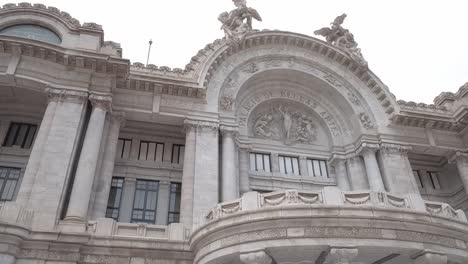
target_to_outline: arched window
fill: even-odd
[[[12,36],[17,37],[31,39],[50,43],[55,44],[61,44],[61,39],[56,33],[49,29],[41,26],[30,24],[22,24],[20,25],[14,25],[0,30],[0,35]]]

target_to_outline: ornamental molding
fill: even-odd
[[[72,50],[46,43],[37,43],[24,39],[6,36],[1,36],[0,45],[0,53],[15,54],[39,59],[47,62],[59,64],[68,68],[85,69],[97,73],[115,75],[119,78],[126,78],[128,71],[128,61],[123,59],[108,56],[104,54],[79,50]]]
[[[195,131],[202,132],[200,131],[206,130],[216,132],[219,130],[220,126],[218,122],[214,122],[210,121],[200,120],[186,119],[184,122],[184,127],[187,131],[187,129],[193,130],[191,129],[195,129]]]
[[[33,12],[43,14],[54,17],[59,20],[73,30],[82,30],[94,32],[101,34],[103,34],[102,26],[93,22],[86,22],[82,24],[79,21],[79,20],[73,17],[69,13],[59,10],[58,8],[37,3],[33,4],[25,2],[22,2],[17,4],[13,3],[4,4],[0,9],[0,16],[5,15],[12,12]]]
[[[67,101],[68,102],[85,103],[88,98],[88,92],[63,89],[49,87],[45,89],[48,99],[49,102],[63,102]]]
[[[108,95],[91,94],[89,97],[89,99],[91,103],[94,108],[99,108],[107,112],[111,112],[112,108],[112,96]]]

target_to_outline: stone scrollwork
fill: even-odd
[[[309,115],[299,110],[293,110],[292,108],[282,105],[273,106],[268,112],[262,114],[253,120],[253,135],[256,137],[281,141],[288,145],[299,143],[304,144],[309,144],[315,141],[317,137],[317,132],[315,123]]]
[[[287,191],[275,192],[261,195],[261,204],[266,207],[277,206],[291,204],[318,204],[322,203],[322,198],[320,193],[309,193],[299,192],[296,190],[285,190]]]
[[[247,6],[246,0],[233,0],[233,2],[236,7],[237,8],[229,12],[224,12],[219,15],[218,19],[222,24],[221,28],[225,33],[225,37],[229,42],[238,43],[242,42],[247,34],[253,31],[252,20],[262,21],[262,20],[258,12],[254,9]]]
[[[258,251],[260,252],[247,253],[241,254],[240,257],[241,262],[245,264],[268,264],[272,263],[272,258],[264,251]]]
[[[220,106],[221,110],[227,111],[232,110],[234,103],[234,99],[232,95],[225,95],[227,96],[223,96],[220,101]]]
[[[330,28],[326,27],[315,31],[315,35],[320,35],[326,38],[327,42],[340,48],[344,51],[358,64],[363,67],[367,67],[368,65],[362,54],[357,42],[355,41],[354,36],[349,30],[342,27],[342,25],[347,15],[343,13],[343,15],[337,17],[331,24],[332,25]]]
[[[360,113],[359,115],[359,119],[361,123],[365,129],[370,129],[374,128],[373,122],[372,122],[370,117],[365,113]]]

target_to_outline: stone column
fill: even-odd
[[[364,159],[364,161],[365,165],[371,192],[372,191],[378,192],[382,192],[385,191],[384,182],[383,184],[382,178],[379,167],[376,157],[376,148],[364,147],[361,153]]]
[[[99,154],[99,149],[102,138],[105,119],[107,113],[110,109],[111,105],[111,101],[110,97],[91,95],[89,98],[93,106],[91,115],[86,132],[84,141],[76,173],[69,204],[65,220],[79,222],[83,222],[88,218],[87,213],[95,175],[97,162]]]
[[[452,157],[452,161],[455,161],[458,171],[459,176],[464,186],[465,191],[468,195],[468,153],[465,153],[457,152],[453,158]]]
[[[307,166],[307,158],[305,157],[299,157],[299,163],[300,175],[303,177],[309,177],[309,174]]]
[[[411,147],[392,144],[381,144],[380,154],[381,170],[385,184],[387,187],[389,192],[397,194],[419,194],[419,189],[410,164],[407,154]]]
[[[279,160],[279,154],[277,153],[272,153],[271,156],[271,161],[270,159],[271,165],[271,170],[274,174],[278,174],[280,173]]]
[[[241,253],[240,256],[240,261],[245,264],[271,264],[272,262],[272,258],[264,251],[257,251],[259,252],[245,253]]]
[[[82,127],[85,115],[85,103],[88,96],[87,92],[48,88],[47,90],[49,101],[46,111],[34,144],[17,198],[17,202],[28,208],[34,209],[34,218],[32,226],[34,230],[50,230],[54,228],[60,216],[65,186],[70,176],[73,161],[77,151],[77,144],[80,133],[80,128]]]
[[[249,167],[249,149],[247,148],[239,147],[239,177],[240,193],[241,195],[245,193],[250,191]]]
[[[237,177],[236,168],[237,168],[236,164],[237,160],[235,156],[236,152],[235,145],[235,138],[236,130],[231,127],[221,126],[222,138],[222,163],[221,196],[223,202],[228,201],[234,200],[240,197],[239,192],[239,181]]]
[[[369,190],[369,185],[365,168],[361,157],[359,156],[353,156],[355,157],[348,158],[347,161],[349,175],[350,185],[351,183],[351,188],[353,191],[362,190]]]
[[[131,216],[133,208],[133,204],[136,188],[136,178],[125,178],[124,183],[124,185],[122,195],[121,206],[119,214],[119,222],[130,223],[131,221]]]
[[[24,205],[26,205],[29,199],[30,195],[34,182],[37,173],[41,162],[45,144],[46,144],[54,117],[58,102],[60,101],[61,97],[62,90],[52,89],[48,88],[46,92],[48,93],[48,104],[34,142],[28,162],[18,194],[16,201]],[[87,94],[83,94],[83,97]]]
[[[358,255],[358,249],[354,248],[332,248],[329,253],[324,263],[329,264],[348,264],[353,263],[352,260],[356,258]]]
[[[93,218],[96,219],[105,217],[108,199],[111,187],[112,180],[116,154],[119,135],[120,133],[120,129],[124,124],[125,117],[124,113],[120,112],[121,113],[112,113],[108,135],[107,139],[105,139],[106,142],[104,152],[104,156],[101,169],[101,174],[95,176],[99,178],[98,179],[96,191],[96,196],[93,209]]]
[[[424,250],[424,251],[420,253],[415,256],[413,256],[414,262],[414,264],[446,264],[448,263],[448,259],[446,255],[440,253],[434,252],[432,252]]]
[[[337,182],[337,187],[342,191],[349,191],[351,190],[351,186],[347,171],[346,165],[346,161],[343,159],[335,158],[331,162],[335,169],[336,180]]]
[[[170,195],[170,190],[171,182],[165,181],[160,181],[159,184],[159,188],[157,206],[156,224],[159,225],[167,225]]]
[[[183,169],[182,186],[181,195],[181,204],[180,223],[187,227],[191,227],[193,220],[193,206],[194,194],[193,196],[195,166],[196,138],[196,125],[187,120],[184,123],[184,127],[186,135],[185,146],[184,160]]]
[[[202,121],[197,121],[196,151],[195,152],[195,171],[193,185],[193,226],[196,227],[203,223],[204,218],[210,209],[211,209],[219,203],[219,143],[218,134],[219,128],[218,123]]]

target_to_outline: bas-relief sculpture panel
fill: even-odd
[[[329,145],[329,139],[322,120],[310,109],[295,102],[279,99],[273,99],[262,103],[257,106],[249,116],[248,127],[249,136],[261,139],[267,139],[277,141],[287,145],[304,144],[325,145]]]

